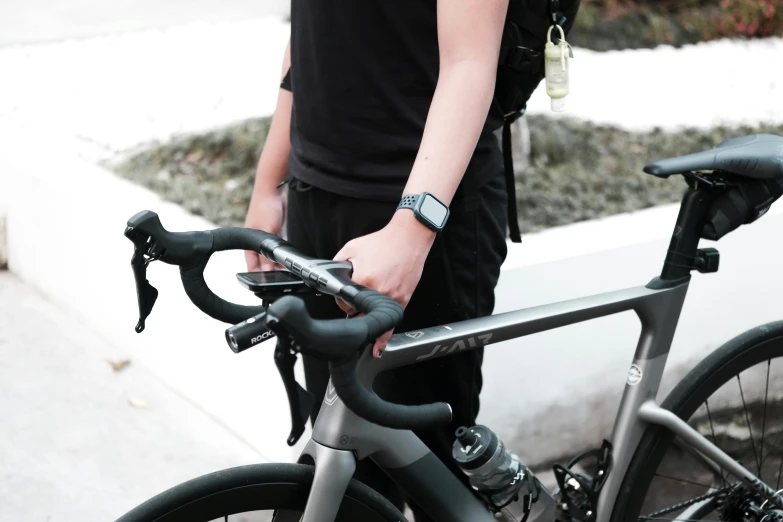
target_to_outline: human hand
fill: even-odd
[[[435,233],[417,221],[410,211],[398,211],[386,227],[379,231],[348,242],[336,256],[334,260],[349,261],[353,264],[352,281],[385,294],[394,299],[405,309],[420,279],[425,261],[435,238]],[[373,349],[373,357],[380,358],[393,332],[389,331],[377,339]],[[341,309],[348,314],[355,314],[357,311],[338,298],[337,302]]]
[[[245,227],[261,230],[277,235],[281,234],[287,206],[287,198],[283,192],[279,191],[271,194],[263,195],[254,194],[251,200],[245,222]],[[282,269],[282,266],[269,260],[257,252],[245,251],[246,264],[249,272],[277,270]]]

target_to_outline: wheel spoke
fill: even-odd
[[[708,400],[705,400],[705,404],[710,425],[711,433],[713,438],[713,442],[716,447],[718,447],[717,439],[714,428],[714,425],[709,407]],[[723,466],[719,466],[720,470],[721,478],[725,487],[727,484],[726,476],[722,467]]]
[[[769,450],[768,455],[776,450],[781,450],[781,459],[780,466],[778,474],[778,479],[777,484],[775,489],[778,490],[780,487],[781,473],[783,470],[783,449],[778,444],[783,438],[783,433],[779,433],[774,442],[770,444],[768,442],[767,446]]]
[[[655,477],[656,476],[670,480],[675,481],[687,483],[691,484],[708,489],[710,489],[714,486],[710,485],[707,485],[686,479],[667,476],[668,475],[663,475],[659,473],[655,473]]]
[[[755,462],[758,467],[758,472],[760,476],[760,463],[756,449],[751,426],[749,418],[749,413],[747,408],[741,383],[740,375],[737,373],[737,378],[741,395],[746,420],[749,431],[751,446],[752,446]]]
[[[768,454],[774,451],[783,451],[783,447],[777,444],[777,440],[775,443],[767,443],[766,446],[768,450]],[[777,439],[780,440],[781,436]]]
[[[763,459],[764,443],[766,423],[767,413],[768,394],[769,386],[769,382],[771,359],[769,359],[768,362],[766,380],[764,404],[761,439],[760,450],[760,466],[759,479],[762,480],[761,473],[761,468],[763,465]]]

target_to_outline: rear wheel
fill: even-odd
[[[210,522],[214,521],[241,522],[298,522],[305,507],[314,475],[314,466],[296,464],[257,464],[219,471],[197,478],[174,487],[148,500],[120,518],[117,522]],[[370,522],[398,522],[407,520],[396,508],[378,493],[356,480],[351,480],[336,518],[337,522],[365,521]]]
[[[742,334],[715,351],[695,367],[668,396],[661,406],[677,415],[772,488],[781,489],[783,470],[783,321],[758,327]],[[684,522],[693,520],[767,522],[783,520],[783,512],[772,513],[768,503],[762,513],[745,515],[745,506],[760,506],[764,502],[743,486],[740,480],[699,454],[665,428],[650,425],[646,430],[632,460],[622,484],[612,516],[612,522],[659,520],[676,520]]]

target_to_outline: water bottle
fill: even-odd
[[[460,427],[456,432],[456,440],[453,445],[452,456],[462,470],[469,478],[470,484],[485,500],[497,517],[508,522],[552,522],[556,516],[556,503],[552,496],[516,455],[506,450],[502,441],[488,428],[480,424],[471,428]]]

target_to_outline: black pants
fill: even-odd
[[[436,239],[424,267],[422,277],[405,312],[403,322],[395,331],[403,332],[492,314],[494,306],[494,291],[506,253],[507,199],[504,178],[500,175],[478,190],[468,191],[461,186],[451,206],[451,214],[444,230]],[[479,396],[482,386],[481,367],[484,350],[475,349],[382,373],[376,379],[374,390],[383,398],[395,403],[416,404],[446,401],[454,408],[452,425],[435,430],[418,432],[417,436],[467,485],[466,477],[452,461],[451,450],[455,430],[461,425],[474,426],[479,409]],[[307,255],[330,260],[350,240],[379,230],[389,222],[396,208],[394,203],[363,200],[337,195],[292,179],[289,194],[287,229],[289,241]],[[359,463],[356,478],[372,487],[402,509],[404,501],[403,493],[373,462],[366,460]],[[329,378],[329,372],[325,362],[305,357],[304,362],[307,388],[321,403]],[[311,298],[307,303],[310,313],[317,318],[336,318],[345,316],[335,304],[333,298]],[[431,520],[412,505],[417,522]],[[405,248],[404,244],[393,247]]]

